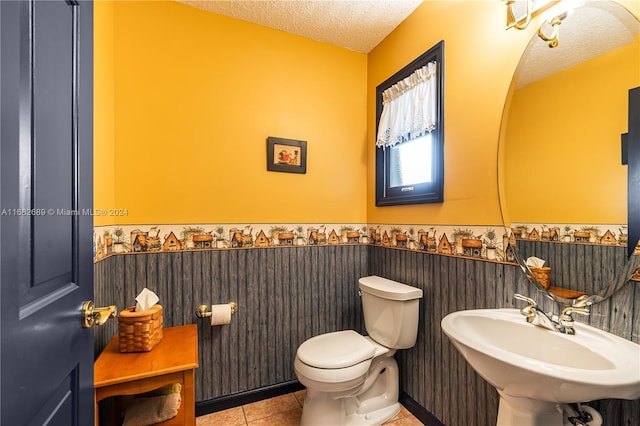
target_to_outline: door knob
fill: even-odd
[[[95,324],[99,325],[103,325],[108,319],[113,318],[117,315],[117,309],[115,305],[111,305],[107,307],[101,307],[95,308],[93,301],[84,301],[82,308],[81,314],[82,318],[82,328],[91,328]]]

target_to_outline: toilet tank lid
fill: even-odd
[[[392,280],[377,276],[367,276],[359,279],[359,286],[360,290],[379,297],[391,300],[397,300],[401,301],[422,298],[423,293],[421,289],[397,282]]]

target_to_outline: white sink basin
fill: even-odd
[[[515,410],[521,410],[525,407],[557,412],[557,403],[570,403],[612,398],[629,399],[640,398],[640,345],[593,327],[575,322],[575,335],[568,335],[529,324],[517,309],[484,309],[460,311],[449,314],[442,321],[442,329],[471,366],[484,378],[497,389],[501,397],[500,411],[505,403]],[[506,424],[517,419],[499,413],[499,425],[501,416]],[[538,424],[562,424],[560,417],[560,423],[552,421]],[[522,398],[528,399],[526,404],[517,401]]]

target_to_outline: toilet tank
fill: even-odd
[[[365,324],[368,335],[383,346],[393,349],[406,349],[414,346],[417,336],[419,317],[419,300],[423,294],[421,289],[377,276],[367,276],[359,279],[359,287],[361,295]]]

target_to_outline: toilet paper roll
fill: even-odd
[[[231,314],[232,316],[231,308],[231,304],[221,304],[217,305],[211,305],[211,326],[229,324],[231,320]]]

